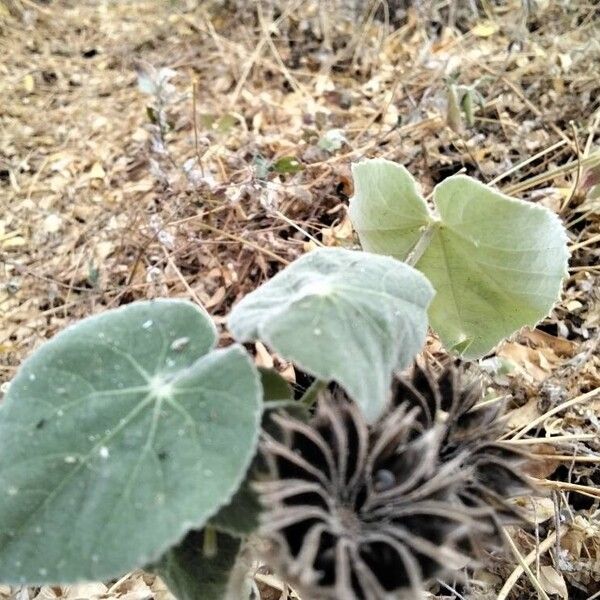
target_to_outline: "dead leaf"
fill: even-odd
[[[500,348],[497,355],[510,360],[515,364],[521,373],[528,375],[537,381],[543,381],[551,374],[551,366],[547,358],[540,351],[516,342],[505,342]]]
[[[569,595],[563,575],[557,571],[554,567],[547,565],[540,567],[540,583],[546,592],[551,595],[557,595],[564,599],[568,599]]]
[[[531,397],[524,405],[512,410],[508,413],[507,424],[512,429],[520,429],[540,416],[537,398]]]
[[[211,297],[204,302],[204,307],[207,309],[213,308],[218,305],[222,302],[226,295],[226,290],[224,286],[220,286],[213,294]]]
[[[63,595],[64,600],[91,600],[102,597],[107,592],[108,588],[102,583],[84,583],[70,586],[67,587]]]
[[[0,245],[4,248],[14,248],[24,246],[27,244],[27,240],[23,236],[19,234],[16,230],[15,232],[11,232],[4,235],[0,236]]]
[[[255,342],[256,356],[256,362],[258,366],[266,368],[273,368],[274,362],[272,357],[264,345],[260,342]]]
[[[538,497],[533,496],[531,497],[523,497],[518,499],[517,503],[521,508],[526,518],[530,523],[539,525],[554,517],[556,509],[553,500],[550,498]]]
[[[322,235],[323,243],[327,246],[335,246],[351,237],[353,233],[353,228],[348,215],[345,215],[342,221],[338,224],[332,227],[322,229]]]
[[[520,337],[524,338],[532,342],[537,347],[544,347],[551,348],[556,354],[571,357],[575,354],[577,348],[577,344],[564,338],[554,336],[540,330],[526,328],[521,332]]]
[[[580,301],[576,300],[570,300],[565,305],[568,311],[574,313],[578,311],[585,306]]]
[[[535,459],[527,462],[523,469],[526,474],[539,480],[543,480],[550,476],[560,465],[563,461],[554,457],[558,452],[555,448],[546,444],[539,444],[528,449],[532,454],[536,454]]]
[[[471,33],[477,37],[484,38],[489,37],[493,35],[499,31],[499,27],[495,22],[489,21],[483,21],[477,24],[472,28]]]
[[[561,547],[568,551],[571,556],[575,559],[579,559],[586,550],[586,543],[589,537],[595,533],[591,527],[589,521],[580,515],[576,515],[567,532],[563,537],[561,541]]]
[[[99,162],[95,162],[97,163],[94,163],[89,173],[89,178],[92,179],[103,179],[106,175],[105,171],[101,163]]]

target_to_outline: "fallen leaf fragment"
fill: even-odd
[[[482,21],[474,26],[470,32],[477,37],[485,38],[493,35],[499,31],[499,26],[495,23],[491,21]]]
[[[83,584],[78,584],[67,587],[67,588],[63,597],[66,600],[91,600],[99,598],[105,594],[106,594],[108,588],[103,583],[87,583]]]
[[[34,79],[32,75],[28,74],[23,77],[23,86],[26,92],[30,94],[34,91],[35,85]]]
[[[547,565],[540,567],[540,582],[547,593],[551,595],[557,595],[562,598],[568,599],[568,592],[564,578],[554,567]]]
[[[106,174],[101,163],[100,162],[96,162],[92,167],[89,173],[90,180],[91,179],[103,179],[106,175]]]

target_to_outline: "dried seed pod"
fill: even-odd
[[[440,464],[438,457],[444,429],[436,426],[420,433],[416,428],[417,411],[400,406],[374,427],[369,428],[357,406],[347,400],[324,399],[320,401],[316,415],[309,424],[280,414],[273,418],[281,432],[279,439],[264,434],[261,450],[270,470],[270,480],[257,484],[264,506],[262,534],[271,541],[272,551],[268,560],[290,584],[297,587],[306,599],[381,600],[397,596],[402,589],[412,599],[421,597],[424,582],[449,570],[462,568],[469,560],[458,549],[473,531],[487,532],[487,525],[476,522],[457,498],[457,492],[470,475],[467,469],[458,470],[462,456]]]
[[[456,460],[460,455],[463,467],[468,467],[469,477],[459,494],[465,505],[479,509],[483,518],[490,521],[492,534],[487,536],[478,536],[471,540],[472,549],[480,554],[487,548],[502,545],[500,525],[522,520],[523,516],[515,506],[507,501],[511,497],[532,493],[532,486],[521,471],[526,456],[513,447],[498,441],[503,429],[501,417],[504,411],[504,402],[496,402],[475,406],[483,400],[482,386],[479,380],[466,381],[465,374],[455,367],[447,367],[437,377],[425,366],[417,364],[411,379],[401,379],[396,382],[393,406],[420,407],[419,420],[425,430],[443,422],[445,433],[440,444],[440,462]]]

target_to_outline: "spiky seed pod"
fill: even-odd
[[[457,492],[469,476],[469,472],[456,467],[464,460],[459,456],[440,465],[438,458],[444,428],[433,427],[421,433],[415,430],[417,411],[400,406],[374,428],[368,427],[359,409],[351,402],[322,398],[314,418],[308,423],[280,415],[273,417],[282,434],[276,439],[266,433],[260,446],[270,470],[270,480],[257,484],[264,506],[262,533],[273,545],[268,560],[290,584],[297,587],[306,599],[380,600],[397,597],[400,589],[413,599],[421,597],[424,582],[449,570],[462,568],[469,560],[456,548],[464,543],[470,532],[481,529],[456,498]]]
[[[477,407],[483,398],[481,380],[474,379],[467,381],[464,372],[453,366],[447,367],[436,377],[428,367],[417,363],[411,379],[401,379],[396,382],[393,406],[420,407],[419,420],[425,430],[443,422],[445,432],[441,440],[439,457],[442,462],[456,460],[458,456],[470,475],[459,495],[465,505],[479,509],[481,515],[491,523],[492,534],[471,539],[472,548],[480,555],[484,549],[502,545],[500,526],[507,523],[522,521],[523,515],[508,499],[512,497],[532,493],[532,486],[521,470],[527,457],[512,446],[498,441],[503,429],[502,415],[505,407],[503,402],[495,402]]]

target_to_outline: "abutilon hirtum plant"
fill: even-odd
[[[400,405],[370,428],[356,405],[341,398],[321,398],[314,418],[308,423],[283,415],[272,416],[281,434],[275,437],[264,433],[261,449],[270,471],[270,480],[257,483],[264,506],[262,533],[272,544],[267,561],[306,598],[381,600],[405,593],[412,598],[421,598],[426,582],[467,565],[469,559],[462,550],[471,534],[488,532],[489,526],[472,518],[458,496],[471,476],[471,467],[461,467],[464,458],[460,455],[443,462],[438,459],[446,431],[443,426],[434,425],[426,430],[419,426],[419,408]]]
[[[461,174],[436,185],[431,208],[404,167],[376,159],[354,167],[355,193],[348,210],[365,251],[321,247],[302,256],[237,303],[226,320],[235,344],[224,348],[213,318],[198,304],[176,299],[141,301],[93,315],[57,334],[22,363],[0,404],[0,584],[50,585],[112,580],[144,566],[162,574],[178,599],[224,600],[236,586],[238,555],[257,525],[259,508],[250,488],[262,423],[261,453],[268,472],[258,486],[263,506],[262,531],[271,550],[265,560],[302,593],[302,600],[382,600],[419,597],[431,582],[476,564],[501,543],[503,523],[520,516],[507,499],[530,489],[520,470],[521,456],[500,441],[502,403],[482,402],[481,392],[450,370],[437,376],[418,366],[411,379],[396,380],[422,350],[430,325],[447,348],[468,360],[481,357],[522,326],[535,324],[547,314],[559,296],[568,261],[567,235],[558,217],[543,207],[506,196]],[[288,385],[275,370],[259,369],[245,344],[259,342],[315,380],[296,405]],[[310,421],[272,412],[283,406],[304,418],[319,389],[339,388],[322,393]]]

